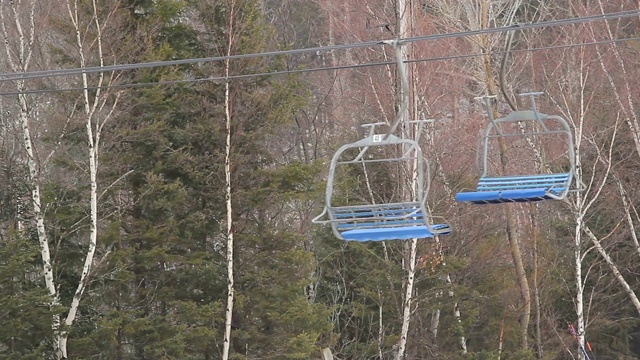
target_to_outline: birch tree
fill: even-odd
[[[25,80],[17,80],[16,85],[19,110],[18,114],[29,173],[33,217],[37,231],[42,263],[42,273],[46,287],[50,297],[49,308],[54,309],[60,305],[59,294],[55,282],[49,240],[45,223],[44,208],[41,196],[41,170],[31,129],[31,110],[34,106],[34,102],[24,93],[26,89]],[[7,63],[13,73],[24,73],[30,70],[36,43],[36,1],[14,2],[0,2],[0,19]],[[54,336],[58,337],[61,333],[60,322],[60,315],[56,312],[51,320],[51,326]],[[53,349],[57,357],[61,358],[63,353],[57,340],[53,345]],[[9,28],[9,24],[13,24],[14,28]]]
[[[629,222],[629,214],[624,187],[615,173],[613,149],[617,147],[621,121],[626,124],[637,151],[637,120],[633,114],[634,102],[629,84],[630,78],[617,44],[607,45],[611,51],[604,52],[601,45],[596,45],[591,48],[583,47],[565,53],[564,60],[567,64],[562,80],[558,82],[553,70],[543,70],[550,84],[557,88],[558,92],[552,99],[563,116],[568,119],[574,129],[574,138],[576,157],[576,172],[575,177],[578,187],[585,183],[583,190],[572,195],[566,201],[573,215],[573,263],[575,293],[574,297],[575,327],[579,359],[585,359],[586,340],[589,312],[593,295],[599,289],[592,289],[589,296],[587,287],[590,267],[594,265],[586,262],[588,254],[594,251],[604,260],[612,276],[626,295],[636,312],[640,313],[639,300],[632,287],[619,268],[604,241],[616,231],[617,226],[610,229],[610,233],[602,238],[598,237],[590,227],[588,219],[598,211],[594,204],[605,200],[606,189],[613,181],[617,186],[626,220],[633,230],[633,221]],[[604,29],[595,23],[589,23],[582,27],[575,27],[564,33],[572,42],[585,37],[593,41],[600,41],[598,34],[606,34],[611,40],[615,38],[609,19],[605,20]],[[571,3],[570,12],[581,14],[597,11],[604,13],[603,2],[597,2],[598,9],[589,8],[589,4]],[[608,111],[598,111],[600,93],[608,93],[613,99],[606,99],[619,106]],[[590,119],[600,114],[615,120],[601,124]],[[610,70],[615,65],[622,70],[622,77],[616,80]],[[596,62],[600,69],[592,65]],[[624,100],[623,92],[628,95]]]
[[[587,321],[587,306],[585,302],[585,295],[588,270],[585,271],[585,260],[588,253],[587,244],[583,238],[583,234],[591,234],[590,241],[597,240],[587,225],[586,220],[594,204],[600,198],[611,172],[611,152],[614,146],[618,125],[617,121],[611,125],[613,129],[608,149],[592,140],[594,127],[589,118],[595,97],[595,92],[590,91],[595,74],[588,65],[589,61],[589,53],[584,47],[573,51],[568,51],[566,58],[567,68],[562,81],[554,83],[552,75],[548,79],[550,84],[554,84],[555,91],[551,98],[557,109],[570,124],[574,131],[575,162],[576,166],[575,180],[578,185],[586,184],[585,188],[573,194],[565,200],[573,215],[573,262],[575,294],[573,300],[576,319],[576,334],[579,348],[585,349],[585,337]],[[596,152],[599,161],[594,162],[589,168],[584,159],[585,155],[591,149]],[[580,36],[579,31],[575,33],[566,32],[572,38]],[[596,246],[601,254],[605,253],[604,247]],[[578,357],[584,360],[584,354],[578,351]],[[545,68],[542,73],[549,74]]]
[[[87,75],[83,73],[84,101],[87,137],[90,191],[89,197],[90,219],[87,251],[79,280],[63,321],[56,314],[52,320],[52,327],[55,337],[53,348],[56,358],[63,359],[68,357],[67,342],[69,331],[77,316],[81,299],[91,277],[96,249],[98,225],[98,194],[97,179],[100,138],[104,122],[112,116],[117,99],[109,108],[106,96],[99,91],[91,97]],[[22,93],[26,89],[24,80],[17,80],[17,86],[24,145],[27,155],[31,178],[33,210],[37,229],[43,266],[44,280],[50,296],[52,308],[61,306],[59,291],[60,284],[56,282],[48,232],[46,228],[40,186],[46,162],[51,159],[55,148],[48,156],[44,157],[44,163],[39,163],[30,123],[31,113],[35,107],[26,94]],[[7,6],[3,3],[0,7],[0,14],[8,59],[14,72],[28,72],[34,51],[36,32],[36,6],[34,1],[24,5],[19,2],[9,4],[15,28],[13,30],[19,34],[17,45],[19,50],[11,49],[9,37],[11,32],[7,27],[8,21],[6,12]],[[78,14],[78,3],[67,2],[67,8],[75,31],[81,67],[86,67],[83,31]],[[99,56],[102,60],[102,36],[97,4],[93,1],[93,16],[97,30]],[[22,17],[27,13],[28,27]],[[102,77],[98,85],[105,84]],[[58,15],[52,12],[51,16]],[[73,112],[68,116],[73,117]]]
[[[225,145],[225,196],[227,215],[227,233],[226,252],[227,274],[227,296],[225,312],[225,321],[222,359],[227,360],[229,357],[229,353],[231,338],[231,330],[235,289],[234,285],[233,262],[234,232],[233,215],[231,172],[231,150],[232,116],[233,112],[229,79],[224,84],[224,102],[226,138]],[[234,38],[235,12],[235,1],[231,0],[229,7],[229,14],[227,31],[228,37],[227,41],[226,56],[231,55]],[[230,60],[226,59],[224,63],[224,72],[227,79],[230,74]]]
[[[583,251],[584,245],[582,237],[583,231],[582,231],[585,214],[598,196],[592,197],[590,202],[586,195],[593,190],[597,195],[601,192],[605,182],[601,182],[598,186],[586,188],[586,192],[577,192],[569,201],[575,218],[573,249],[575,292],[574,305],[576,316],[576,322],[577,338],[579,346],[585,347],[585,323],[584,286],[583,264],[585,255]],[[574,135],[576,163],[576,170],[575,179],[578,184],[584,181],[584,175],[582,159],[582,153],[583,131],[585,131],[585,119],[589,104],[585,88],[588,72],[585,72],[583,67],[579,67],[582,70],[570,77],[577,80],[577,82],[572,82],[577,99],[572,95],[563,95],[564,105],[571,107],[574,103],[569,101],[569,97],[574,98],[570,100],[577,100],[577,112],[575,115],[569,112],[564,113],[575,130]],[[579,353],[579,358],[584,360],[584,355]],[[567,93],[567,89],[565,89],[563,94]]]
[[[598,56],[598,63],[605,74],[614,96],[616,102],[622,112],[624,121],[634,141],[636,152],[640,157],[640,121],[636,107],[634,96],[633,86],[630,82],[634,75],[632,74],[633,68],[628,66],[618,43],[614,42],[607,45],[608,50],[613,56],[613,62],[607,62],[600,45],[596,45],[595,49]],[[613,28],[612,23],[616,20],[604,20],[604,32],[609,40],[616,40],[617,36],[618,30]],[[589,28],[593,41],[599,41],[600,37],[595,34],[602,34],[602,27],[598,27],[589,22]],[[621,75],[616,79],[623,84],[617,83],[610,70],[615,66]],[[605,8],[602,0],[597,0],[598,9],[601,14],[605,14]]]
[[[88,245],[80,277],[64,321],[64,327],[58,338],[58,346],[60,350],[60,358],[67,358],[67,347],[68,333],[77,316],[79,306],[93,270],[98,238],[98,173],[101,136],[105,125],[114,115],[120,93],[113,98],[108,91],[103,91],[102,86],[112,83],[113,78],[107,78],[104,72],[100,72],[95,84],[90,83],[87,73],[83,72],[81,76],[82,92],[82,106],[86,132],[89,182],[90,186],[89,195],[89,226]],[[103,29],[105,25],[97,4],[96,0],[91,1],[91,18],[86,26],[84,23],[78,1],[67,0],[66,5],[69,18],[75,32],[76,49],[79,60],[79,68],[87,67],[88,50],[92,47],[87,45],[85,41],[88,34],[94,34],[94,38],[97,60],[100,67],[105,65],[103,49]],[[109,19],[118,8],[113,8],[105,18]],[[90,92],[90,87],[96,87],[95,92]],[[103,258],[107,256],[108,252],[103,255]]]
[[[412,238],[408,247],[407,258],[408,262],[405,266],[405,270],[407,274],[405,285],[405,293],[403,301],[402,314],[402,323],[396,359],[401,360],[405,358],[407,339],[412,311],[413,294],[416,269],[417,243],[418,239]],[[402,122],[399,130],[407,135],[411,133],[407,127],[407,122],[410,116],[409,111],[410,87],[408,83],[409,79],[407,70],[399,66],[398,73],[398,83],[400,83],[398,96],[399,110],[398,118]],[[410,35],[409,31],[411,20],[411,13],[410,0],[398,0],[396,4],[398,31],[398,37],[402,38]],[[397,44],[401,47],[395,51],[396,56],[402,57],[398,61],[404,62],[407,51],[404,46]],[[412,181],[408,196],[414,196],[415,192],[415,180]],[[415,176],[412,168],[406,174],[411,174],[413,180]]]
[[[637,115],[634,93],[630,81],[635,77],[631,74],[632,70],[628,68],[627,62],[618,44],[615,42],[606,46],[611,50],[607,52],[613,55],[612,61],[607,62],[607,57],[599,45],[595,46],[595,50],[598,57],[598,62],[607,80],[609,87],[612,91],[614,99],[620,110],[618,117],[622,116],[623,120],[627,127],[635,145],[636,154],[640,157],[640,122]],[[629,298],[636,310],[640,315],[640,301],[635,293],[597,237],[589,228],[585,226],[584,231],[608,265],[612,273]],[[631,230],[631,237],[636,248],[638,243],[634,222],[631,216],[629,202],[624,185],[613,168],[612,177],[617,186],[620,196],[620,201],[625,213],[625,218]],[[616,40],[617,29],[613,29],[611,20],[604,20],[604,31],[609,39]],[[598,161],[611,167],[611,156],[607,157],[606,154],[598,153]],[[599,28],[590,23],[589,30],[592,40],[598,41],[596,34],[601,32]],[[611,71],[612,63],[620,70],[620,76],[615,78]],[[604,3],[598,0],[598,9],[601,14],[605,14]]]

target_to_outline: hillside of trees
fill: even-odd
[[[0,359],[207,359],[411,360],[416,359],[487,360],[640,359],[640,190],[636,176],[640,173],[640,2],[627,0],[228,0],[206,1],[174,0],[0,1],[0,291]],[[404,241],[347,242],[336,239],[329,227],[311,223],[324,207],[329,163],[337,148],[366,136],[362,124],[395,121],[402,96],[394,49],[382,40],[413,39],[403,45],[410,87],[408,118],[432,120],[417,139],[430,165],[428,209],[453,228],[452,234]],[[480,174],[479,141],[489,122],[488,110],[496,117],[532,107],[526,92],[545,92],[536,99],[538,111],[563,117],[571,126],[578,189],[563,200],[476,206],[455,201],[455,193],[474,188]],[[565,169],[569,165],[551,155],[562,143],[546,148],[534,141],[505,146],[501,166],[516,172]],[[407,181],[399,171],[372,169],[368,193],[356,186],[360,173],[349,173],[341,189],[348,196],[386,200],[400,196],[396,185]],[[488,107],[476,97],[495,96]],[[550,25],[524,28],[526,24],[546,23]]]

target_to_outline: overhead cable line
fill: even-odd
[[[382,45],[391,41],[397,41],[402,44],[407,43],[473,36],[510,31],[516,29],[523,30],[583,23],[602,20],[609,20],[640,16],[640,9],[587,16],[562,19],[533,23],[520,24],[503,27],[457,32],[427,35],[391,40],[379,40],[348,44],[323,46],[299,49],[295,49],[214,57],[194,58],[143,63],[137,63],[66,69],[33,71],[18,73],[0,73],[0,82],[5,81],[36,79],[70,75],[129,70],[201,63],[215,62],[229,60],[237,60],[264,57],[290,55],[308,53],[317,53],[376,46]]]
[[[187,83],[210,82],[222,82],[230,80],[246,79],[250,78],[314,72],[325,71],[354,69],[371,67],[392,65],[396,63],[395,61],[386,61],[382,62],[376,62],[325,67],[301,69],[235,75],[192,79],[186,79],[136,83],[114,84],[109,85],[67,88],[40,89],[9,92],[0,92],[0,96],[5,96],[23,94],[37,94],[57,92],[64,92],[103,89],[111,89],[132,88],[154,86],[174,85]],[[620,39],[595,41],[594,42],[576,43],[543,47],[523,49],[513,49],[509,52],[515,53],[541,51],[575,47],[584,46],[603,45],[627,41],[640,41],[640,36]],[[457,60],[482,56],[504,54],[505,50],[488,53],[454,55],[439,57],[434,57],[418,59],[407,59],[404,63],[417,63],[441,61]]]

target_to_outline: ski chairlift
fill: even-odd
[[[323,224],[330,224],[334,235],[341,240],[364,242],[369,241],[402,240],[417,238],[429,238],[441,234],[449,234],[451,230],[448,224],[432,224],[426,205],[429,186],[429,164],[424,158],[420,147],[416,141],[389,134],[375,134],[375,127],[387,123],[375,123],[362,125],[370,128],[368,136],[356,142],[341,146],[332,158],[328,175],[325,197],[326,204],[322,213],[313,219],[312,223]],[[416,169],[416,192],[415,201],[356,204],[349,203],[343,206],[334,205],[335,196],[334,190],[337,168],[346,165],[364,165],[374,163],[397,163],[414,162]],[[423,123],[428,120],[421,121],[409,121],[409,123]],[[395,156],[388,156],[395,150]],[[399,147],[401,155],[397,155]],[[325,216],[327,220],[320,220]]]
[[[540,113],[536,109],[535,96],[544,93],[538,92],[520,94],[520,96],[530,96],[532,103],[532,110],[514,111],[502,118],[494,119],[490,106],[490,97],[484,97],[487,110],[491,121],[481,140],[481,174],[475,191],[468,191],[456,193],[456,201],[478,204],[492,204],[510,202],[531,202],[545,200],[563,200],[570,191],[575,172],[575,153],[572,132],[566,120],[558,116]],[[527,147],[531,150],[531,139],[536,137],[543,141],[547,138],[554,137],[564,149],[569,166],[563,171],[550,171],[544,174],[539,169],[535,169],[532,174],[500,176],[493,176],[489,174],[490,140],[506,141],[515,137],[524,138],[530,142],[521,148]],[[510,155],[509,151],[515,149],[511,147],[505,155]],[[520,165],[524,165],[528,161],[523,161]],[[507,173],[513,169],[506,169]]]

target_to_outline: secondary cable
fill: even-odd
[[[37,94],[57,92],[64,92],[103,89],[134,88],[141,87],[170,85],[187,83],[208,82],[223,82],[231,80],[245,79],[258,77],[293,74],[324,71],[354,69],[361,68],[392,65],[396,63],[395,61],[385,61],[383,62],[378,62],[335,66],[303,69],[298,69],[269,72],[246,74],[234,75],[227,77],[223,76],[203,78],[160,81],[139,83],[111,84],[100,86],[79,87],[51,89],[40,89],[6,92],[0,92],[0,96],[6,96],[24,94]],[[576,43],[535,48],[510,50],[511,53],[529,52],[550,50],[582,46],[588,46],[609,44],[627,41],[640,41],[640,36],[620,39],[595,41],[594,42]],[[490,55],[495,55],[504,54],[505,50],[492,52],[487,54],[469,54],[455,55],[417,59],[410,59],[403,61],[406,63],[416,63],[455,60]]]
[[[419,36],[392,40],[380,40],[357,43],[325,46],[306,48],[224,56],[186,59],[140,63],[123,64],[92,67],[51,70],[34,71],[18,73],[0,73],[0,82],[7,81],[47,78],[56,76],[75,75],[86,73],[90,73],[131,70],[149,68],[221,61],[245,59],[260,57],[289,55],[307,53],[311,52],[315,53],[375,46],[395,41],[402,43],[407,43],[463,37],[511,31],[515,28],[522,30],[582,23],[601,20],[617,19],[640,16],[640,9],[638,10],[631,10],[587,16],[547,21],[534,23],[520,24],[503,27],[457,32]]]

